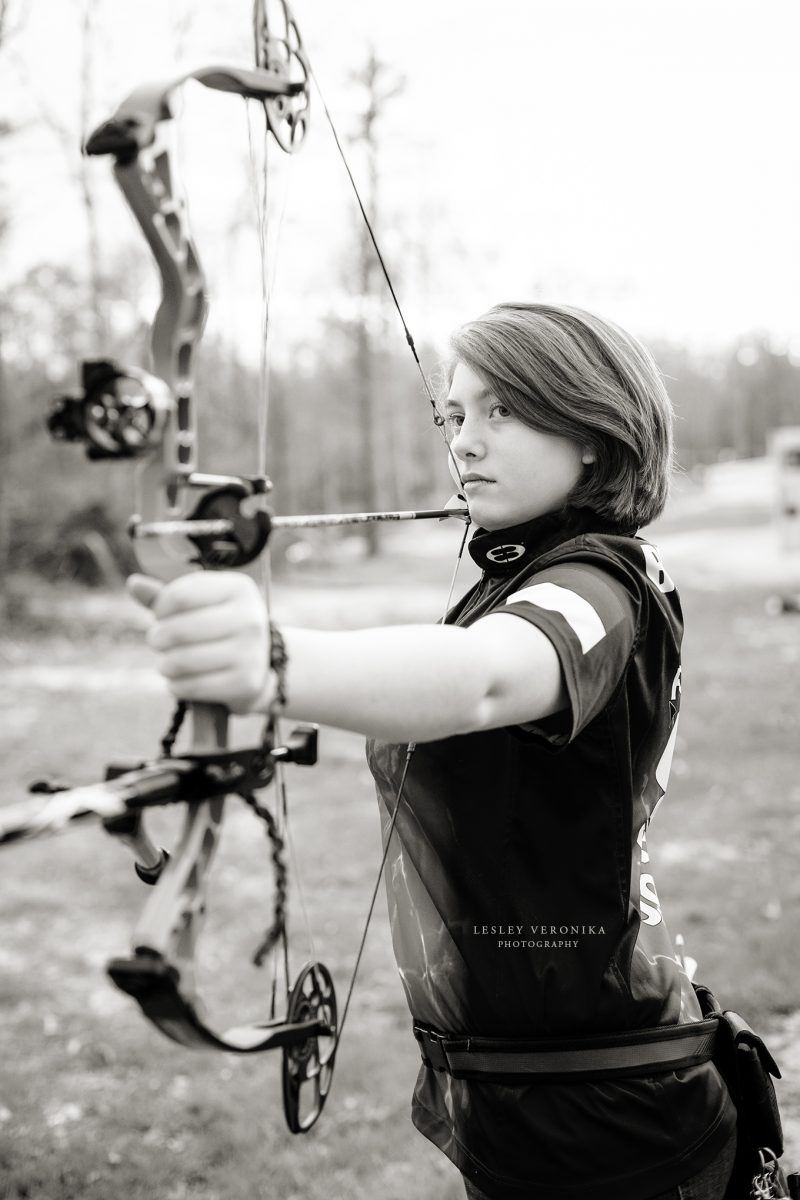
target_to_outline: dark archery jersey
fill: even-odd
[[[535,624],[550,638],[560,658],[570,709],[539,722],[419,744],[410,765],[386,870],[393,944],[413,1018],[447,1033],[519,1038],[578,1036],[699,1020],[701,1015],[689,981],[678,962],[664,922],[646,842],[649,821],[665,792],[676,737],[681,685],[680,648],[682,621],[678,596],[655,547],[637,538],[595,531],[585,513],[577,527],[553,516],[492,536],[479,530],[470,551],[486,570],[481,580],[448,615],[448,622],[465,626],[498,611]],[[623,1081],[509,1085],[459,1080],[422,1066],[414,1098],[413,1122],[491,1197],[523,1197],[640,1200],[690,1176],[714,1157],[731,1133],[735,1114],[716,1070],[709,1065]],[[374,740],[367,749],[386,821],[393,806],[406,747]]]

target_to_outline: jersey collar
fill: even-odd
[[[484,572],[490,575],[501,575],[514,573],[563,542],[587,532],[623,534],[620,527],[588,509],[569,507],[505,529],[491,531],[480,528],[475,530],[468,547],[471,557]]]

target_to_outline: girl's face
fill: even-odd
[[[522,523],[561,508],[582,475],[584,463],[595,460],[593,451],[567,438],[538,431],[522,423],[507,410],[488,389],[479,376],[463,363],[456,366],[444,409],[445,425],[452,450],[461,474],[471,519],[478,525],[491,531]]]

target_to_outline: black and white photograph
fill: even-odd
[[[0,1200],[800,1200],[800,91],[800,6],[789,0],[155,0],[0,0]]]

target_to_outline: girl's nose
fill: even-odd
[[[473,459],[482,455],[483,451],[483,443],[478,426],[475,422],[470,422],[465,419],[451,440],[451,448],[455,456],[460,460]]]

